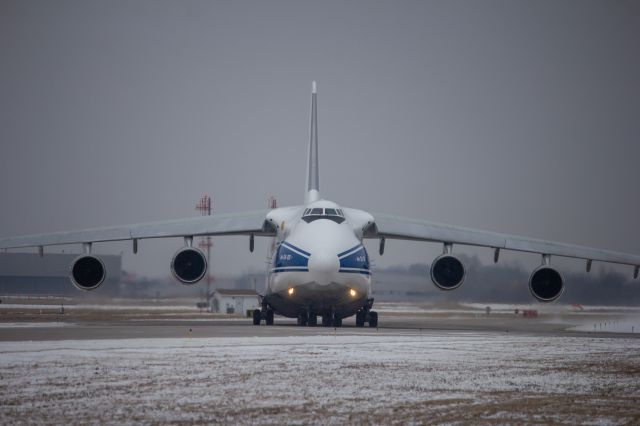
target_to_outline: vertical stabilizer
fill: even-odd
[[[306,204],[316,201],[320,199],[319,188],[319,177],[318,154],[318,140],[317,117],[317,89],[316,82],[313,80],[312,87],[311,114],[310,136],[308,158],[307,179],[305,203]]]

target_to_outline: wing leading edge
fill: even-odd
[[[270,222],[266,220],[268,210],[261,211],[188,218],[158,222],[144,223],[129,225],[42,234],[23,236],[0,238],[0,249],[36,247],[82,243],[87,243],[173,237],[198,236],[246,235],[269,236],[275,235],[275,230]]]
[[[381,214],[373,214],[375,221],[369,230],[365,233],[365,237],[374,238],[397,239],[447,243],[474,246],[478,246],[556,256],[629,265],[639,268],[640,264],[640,256],[568,244],[473,229]]]

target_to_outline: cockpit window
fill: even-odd
[[[340,209],[328,208],[325,209],[321,208],[313,208],[311,209],[307,209],[305,210],[302,218],[305,222],[310,223],[316,220],[321,219],[326,219],[330,220],[339,224],[345,220],[341,210]]]

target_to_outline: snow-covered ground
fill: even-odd
[[[33,423],[61,424],[112,423],[256,424],[437,423],[493,424],[498,423],[636,424],[640,423],[640,339],[611,339],[513,335],[506,333],[446,332],[390,334],[337,330],[313,336],[187,339],[146,339],[27,342],[0,342],[0,424]]]
[[[76,324],[65,322],[0,322],[0,329],[5,328],[53,328],[74,326]]]
[[[570,305],[554,303],[534,303],[528,304],[476,303],[437,304],[402,302],[380,302],[375,304],[375,307],[378,312],[391,313],[446,313],[452,314],[485,313],[488,306],[490,309],[491,313],[514,313],[517,309],[520,313],[524,310],[535,310],[542,314],[561,314],[565,313],[582,314],[591,314],[596,313],[600,314],[613,313],[636,314],[640,315],[640,307],[623,306]]]
[[[28,309],[32,310],[45,309],[58,309],[63,306],[66,311],[82,310],[103,311],[119,311],[123,310],[132,311],[176,311],[199,312],[195,305],[135,305],[97,304],[78,304],[56,305],[13,303],[0,304],[0,311],[4,309]]]
[[[584,324],[571,328],[571,330],[586,332],[632,333],[640,333],[640,317],[627,317],[629,318],[600,320],[585,322]]]

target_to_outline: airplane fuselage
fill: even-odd
[[[361,237],[354,231],[353,222],[345,212],[334,203],[324,200],[320,200],[307,206],[291,219],[288,225],[285,219],[279,222],[280,231],[269,268],[266,296],[269,305],[279,314],[289,317],[295,317],[303,313],[319,315],[329,312],[338,317],[343,318],[353,315],[367,303],[371,289],[371,274],[368,253],[362,244]]]

